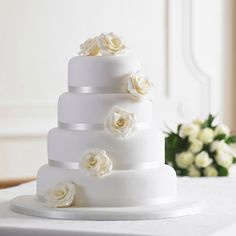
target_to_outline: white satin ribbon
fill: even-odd
[[[84,86],[80,87],[70,86],[68,88],[69,92],[83,93],[87,94],[88,93],[96,93],[94,94],[101,93],[128,93],[128,87],[127,85],[123,85],[119,87],[98,87]]]
[[[155,168],[160,166],[158,162],[146,162],[137,165],[133,165],[132,167],[127,165],[126,167],[123,167],[119,169],[113,169],[113,171],[120,170],[133,170],[150,169]],[[80,169],[80,165],[79,162],[66,162],[54,160],[49,160],[48,162],[49,166],[65,168],[70,169]]]
[[[124,220],[121,215],[122,212],[126,216],[133,211],[134,217],[133,219],[140,219],[137,215],[139,212],[140,214],[143,209],[144,219],[149,210],[153,218],[154,218],[153,212],[154,214],[155,204],[157,208],[161,204],[166,204],[174,202],[177,198],[174,196],[167,196],[163,197],[152,198],[142,199],[128,199],[130,198],[123,199],[119,199],[118,204],[124,207],[84,207],[74,206],[67,208],[48,208],[48,211],[44,211],[40,214],[32,209],[32,215],[47,217],[52,218],[71,219],[73,214],[80,214],[89,219],[89,214],[95,214],[97,218],[95,219],[101,219],[98,214],[106,212],[106,215],[110,212],[113,216],[116,215],[120,220]],[[36,199],[40,202],[45,204],[46,202],[45,196],[37,194]],[[101,205],[105,201],[101,200],[95,200],[98,205]],[[174,212],[172,204],[170,207],[171,210],[168,211],[170,215]],[[160,216],[160,209],[156,212],[157,216]],[[107,220],[111,220],[111,216],[107,216]],[[77,218],[81,221],[81,216]],[[21,211],[20,213],[26,214]],[[119,213],[117,215],[114,213]],[[39,208],[42,209],[42,207]],[[181,210],[179,209],[181,213]]]
[[[104,125],[102,124],[97,124],[81,123],[69,123],[59,122],[58,124],[59,128],[67,129],[72,130],[102,130],[104,129]]]
[[[71,123],[59,122],[58,125],[59,128],[73,130],[104,130],[104,124],[98,124],[80,123]],[[139,129],[144,129],[150,127],[150,123],[141,122],[137,122],[139,123],[136,123],[136,128]]]
[[[80,169],[80,164],[77,162],[65,162],[54,160],[48,160],[48,162],[49,166],[58,167],[70,169]]]

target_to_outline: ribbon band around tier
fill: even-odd
[[[101,87],[83,86],[79,87],[73,86],[69,86],[68,88],[69,92],[83,93],[87,94],[92,93],[110,93],[128,93],[128,90],[127,85],[121,85],[123,86],[115,87]]]
[[[49,166],[55,167],[59,167],[68,169],[72,169],[77,170],[81,169],[80,166],[79,162],[68,162],[53,160],[49,160],[48,162]],[[146,162],[136,165],[131,166],[133,167],[128,166],[116,169],[113,169],[113,171],[118,170],[133,170],[150,169],[155,168],[161,166],[157,163],[159,162]]]
[[[81,123],[71,123],[59,122],[58,125],[59,128],[71,130],[78,130],[82,131],[89,130],[104,130],[104,124],[99,124]],[[136,128],[139,129],[144,129],[150,127],[150,124],[148,123],[143,122],[139,122],[137,123],[136,124]]]

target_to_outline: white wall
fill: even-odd
[[[141,59],[145,73],[155,80],[155,89],[156,99],[154,104],[155,112],[154,119],[159,120],[173,127],[178,122],[207,112],[208,108],[201,109],[201,97],[204,96],[206,100],[211,100],[211,108],[214,113],[222,111],[224,95],[222,85],[225,71],[224,62],[224,20],[224,0],[187,0],[193,4],[192,19],[188,33],[191,33],[192,41],[186,41],[186,34],[182,32],[186,25],[183,19],[183,11],[187,12],[184,17],[190,16],[186,10],[186,0],[100,0],[0,0],[0,162],[0,179],[34,175],[39,165],[47,160],[46,149],[46,133],[52,127],[56,125],[57,119],[56,103],[60,94],[66,91],[67,81],[67,63],[70,57],[76,55],[79,49],[79,44],[87,38],[105,31],[114,31],[125,38],[133,52]],[[198,77],[210,79],[212,96],[202,93]],[[193,68],[187,63],[194,59]],[[187,59],[183,56],[187,50]],[[187,48],[189,42],[192,50]]]
[[[164,32],[165,28],[164,19],[165,9],[164,0],[153,1],[119,0],[121,1],[102,0],[96,1],[90,0],[0,0],[0,101],[0,179],[21,176],[25,169],[27,169],[26,176],[33,175],[41,163],[46,161],[46,133],[49,128],[55,126],[57,121],[56,112],[56,103],[60,94],[66,91],[67,81],[67,63],[70,57],[75,56],[79,50],[80,43],[90,36],[106,31],[113,31],[123,36],[127,41],[129,45],[142,61],[146,72],[153,78],[164,78]],[[158,90],[161,91],[163,80],[159,79],[157,83]],[[12,169],[12,163],[15,163],[16,168]],[[9,144],[4,144],[7,139]]]
[[[226,32],[225,34],[226,22],[225,9],[226,1],[220,0],[168,0],[168,25],[167,29],[168,35],[168,75],[167,79],[168,83],[168,92],[165,100],[167,109],[163,112],[164,116],[163,120],[170,126],[175,127],[177,122],[183,121],[187,121],[197,116],[205,118],[209,112],[218,115],[218,119],[225,120],[225,115],[223,111],[225,99],[224,83],[226,74],[225,56],[226,48]]]

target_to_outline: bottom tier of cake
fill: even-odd
[[[79,187],[79,206],[86,207],[108,207],[135,206],[166,203],[173,201],[176,194],[176,175],[174,170],[169,166],[165,165],[161,167],[139,170],[112,171],[112,172],[109,176],[101,177],[97,177],[88,175],[81,170],[68,169],[57,167],[52,167],[48,165],[44,165],[39,171],[37,181],[37,195],[41,201],[50,188],[57,183],[74,182]]]

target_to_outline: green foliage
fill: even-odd
[[[226,135],[224,134],[220,134],[218,135],[213,139],[217,140],[221,141],[219,140],[224,140],[226,137]]]
[[[179,171],[178,175],[181,176],[187,176],[188,175],[188,171],[185,169],[179,169]]]
[[[219,176],[228,176],[228,170],[227,169],[223,167],[218,165],[217,167],[216,165],[216,168],[218,171]]]
[[[206,127],[210,128],[214,128],[213,123],[213,122],[215,118],[212,114],[209,114],[208,118],[206,119],[202,125],[202,128],[208,128]]]
[[[177,133],[179,136],[180,129],[182,125],[183,124],[179,124],[177,127]]]
[[[236,143],[236,135],[232,135],[230,136],[226,139],[226,143],[229,144]]]
[[[182,152],[183,150],[187,150],[189,146],[189,143],[188,138],[182,138],[176,133],[172,132],[168,134],[168,135],[165,139],[165,147],[166,163],[171,162],[176,168],[175,158],[176,154]]]

